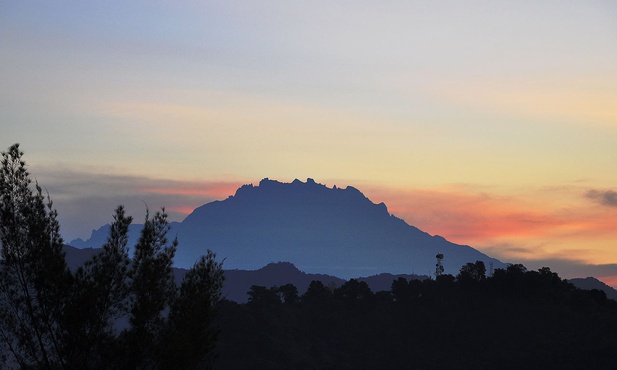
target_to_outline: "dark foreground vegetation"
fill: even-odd
[[[177,241],[167,239],[168,225],[164,210],[146,219],[132,259],[128,256],[127,233],[131,220],[118,206],[103,251],[72,272],[67,266],[55,210],[37,183],[34,190],[17,144],[2,154],[0,180],[0,368],[47,369],[225,369],[614,369],[617,363],[617,303],[598,290],[580,291],[546,268],[529,272],[521,265],[512,265],[487,277],[483,262],[465,264],[458,276],[444,275],[434,280],[394,280],[390,291],[372,292],[367,284],[353,279],[334,289],[314,280],[302,296],[292,284],[276,287],[251,286],[247,304],[221,300],[223,270],[212,252],[201,258],[179,283],[175,282],[172,267]]]
[[[617,302],[607,299],[604,292],[579,290],[546,268],[536,271],[528,271],[520,264],[496,270],[493,276],[486,278],[482,261],[464,266],[457,278],[450,275],[441,276],[436,280],[406,280],[402,278],[393,282],[391,291],[373,293],[365,283],[352,280],[333,290],[315,280],[301,297],[292,285],[270,288],[253,286],[249,293],[249,303],[243,304],[225,301],[217,318],[221,333],[218,347],[220,355],[215,367],[219,369],[593,369],[614,369],[617,364]]]
[[[70,271],[66,262],[56,214],[49,198],[43,196],[41,187],[36,184],[34,191],[18,144],[2,154],[2,167],[0,171],[0,345],[0,369],[177,369],[210,368],[215,357],[213,352],[217,332],[210,324],[220,297],[223,278],[222,266],[211,252],[201,258],[187,273],[179,286],[175,282],[172,267],[177,241],[168,241],[167,234],[169,228],[164,210],[146,219],[131,260],[128,255],[127,236],[131,218],[126,216],[123,207],[117,208],[108,239],[101,252],[75,271]]]

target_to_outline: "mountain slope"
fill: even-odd
[[[453,244],[440,237],[430,235],[389,214],[385,204],[374,204],[355,188],[328,188],[309,179],[305,183],[298,180],[286,184],[264,178],[258,186],[246,185],[237,190],[235,195],[223,201],[213,202],[198,208],[179,225],[177,230],[181,245],[176,258],[177,264],[188,265],[207,248],[213,249],[222,258],[226,258],[225,264],[227,268],[255,269],[274,261],[290,261],[304,271],[326,273],[347,278],[357,276],[373,275],[381,272],[430,274],[434,269],[436,252],[442,252],[446,256],[444,262],[446,272],[456,274],[464,263],[482,260],[488,265],[491,260],[498,268],[501,263],[469,247]]]
[[[297,288],[300,295],[304,293],[313,280],[321,281],[325,286],[339,286],[343,284],[345,280],[332,276],[323,274],[307,274],[297,269],[293,264],[286,262],[279,262],[277,263],[271,263],[257,270],[252,271],[244,270],[225,270],[225,280],[223,288],[223,296],[227,299],[238,302],[243,303],[247,301],[248,297],[247,293],[252,285],[263,286],[269,288],[275,286],[281,286],[287,284],[292,284]]]
[[[439,236],[432,236],[389,214],[385,204],[374,204],[358,190],[352,187],[343,188],[328,188],[309,179],[305,182],[297,180],[287,184],[263,178],[259,186],[245,185],[238,189],[235,195],[224,200],[208,203],[196,209],[182,222],[173,227],[172,233],[177,235],[180,243],[175,260],[178,267],[188,267],[209,248],[215,251],[220,259],[225,258],[225,269],[247,269],[254,270],[275,261],[289,261],[303,271],[325,273],[345,278],[374,275],[383,272],[429,275],[435,271],[435,256],[439,251],[445,255],[444,264],[446,273],[456,274],[464,263],[482,260],[488,266],[491,261],[495,268],[504,266],[500,261],[491,258],[470,247],[451,243]],[[82,246],[93,247],[86,242]]]
[[[578,278],[568,279],[568,282],[572,283],[575,286],[580,289],[589,290],[595,289],[600,290],[605,292],[608,298],[612,299],[617,301],[617,290],[607,285],[601,281],[593,277],[589,277],[585,278]]]

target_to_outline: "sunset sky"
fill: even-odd
[[[266,177],[286,182],[310,177],[328,186],[355,186],[375,203],[385,202],[390,212],[425,231],[478,249],[505,262],[522,263],[533,270],[547,265],[564,277],[595,276],[617,288],[617,3],[613,1],[185,1],[20,1],[0,0],[0,151],[19,141],[32,175],[48,190],[59,212],[64,239],[87,238],[91,230],[109,222],[115,205],[122,204],[141,222],[147,205],[151,210],[165,205],[173,220],[181,220],[196,206],[232,195],[237,187]]]

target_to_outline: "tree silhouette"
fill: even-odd
[[[69,357],[72,363],[77,365],[81,368],[87,368],[94,364],[108,361],[114,350],[114,331],[113,323],[127,313],[129,288],[127,278],[130,263],[127,246],[128,238],[128,228],[133,218],[125,215],[124,207],[118,206],[115,212],[114,221],[110,226],[110,234],[100,254],[96,255],[76,271],[70,302],[67,307],[66,316],[71,319],[66,322],[69,341]]]
[[[327,287],[319,280],[312,280],[309,285],[307,291],[301,296],[302,302],[309,304],[318,305],[327,302],[332,295],[332,291]]]
[[[48,195],[46,199],[39,184],[32,191],[30,178],[17,143],[2,153],[2,168],[0,174],[0,356],[3,368],[42,369],[127,369],[212,368],[217,331],[211,324],[220,302],[223,277],[222,264],[215,261],[215,254],[209,251],[186,274],[180,286],[176,286],[172,268],[174,254],[178,244],[177,240],[168,241],[169,226],[164,208],[151,218],[147,215],[132,261],[128,257],[128,228],[132,221],[121,205],[116,209],[109,236],[101,252],[72,274],[66,264],[57,216]]]
[[[13,360],[23,368],[40,368],[65,367],[63,352],[65,335],[62,324],[68,289],[71,282],[71,277],[64,258],[62,238],[60,237],[56,211],[52,207],[52,200],[43,196],[41,187],[36,183],[34,192],[30,187],[31,183],[18,143],[2,154],[2,168],[0,172],[0,240],[2,260],[0,262],[0,335],[5,348],[13,355]]]
[[[175,292],[175,285],[172,267],[173,259],[178,243],[176,239],[170,244],[167,237],[168,230],[167,215],[163,212],[156,212],[152,219],[147,213],[144,225],[135,248],[132,268],[129,275],[131,279],[130,285],[129,318],[131,327],[127,334],[129,357],[135,366],[141,362],[153,362],[150,367],[156,364],[155,359],[160,350],[157,345],[162,339],[158,337],[162,332],[164,321],[163,311],[169,308],[174,298]]]
[[[182,368],[180,369],[211,368],[215,359],[214,349],[219,331],[211,327],[210,323],[216,314],[221,296],[221,291],[224,278],[222,264],[215,261],[215,254],[209,250],[207,255],[201,257],[191,270],[187,272],[180,287],[179,294],[176,300],[172,303],[168,323],[164,332],[161,364],[160,369]]]
[[[296,304],[298,303],[300,298],[299,297],[298,290],[294,285],[289,283],[278,287],[278,291],[279,293],[282,297],[285,304]]]
[[[477,261],[474,263],[467,263],[461,268],[460,272],[457,277],[460,282],[467,283],[476,283],[485,279],[486,277],[486,268],[483,261]]]

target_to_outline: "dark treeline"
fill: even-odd
[[[443,275],[434,280],[394,280],[390,291],[372,292],[367,284],[353,279],[334,289],[324,286],[320,281],[313,281],[305,294],[300,296],[293,285],[274,287],[253,286],[249,292],[249,302],[241,305],[227,300],[222,305],[218,319],[221,334],[218,347],[220,356],[215,367],[221,369],[540,369],[613,369],[617,363],[617,303],[598,290],[586,291],[578,289],[547,268],[528,272],[523,265],[511,265],[506,269],[497,269],[492,276],[486,277],[483,262],[465,264],[458,276]]]

